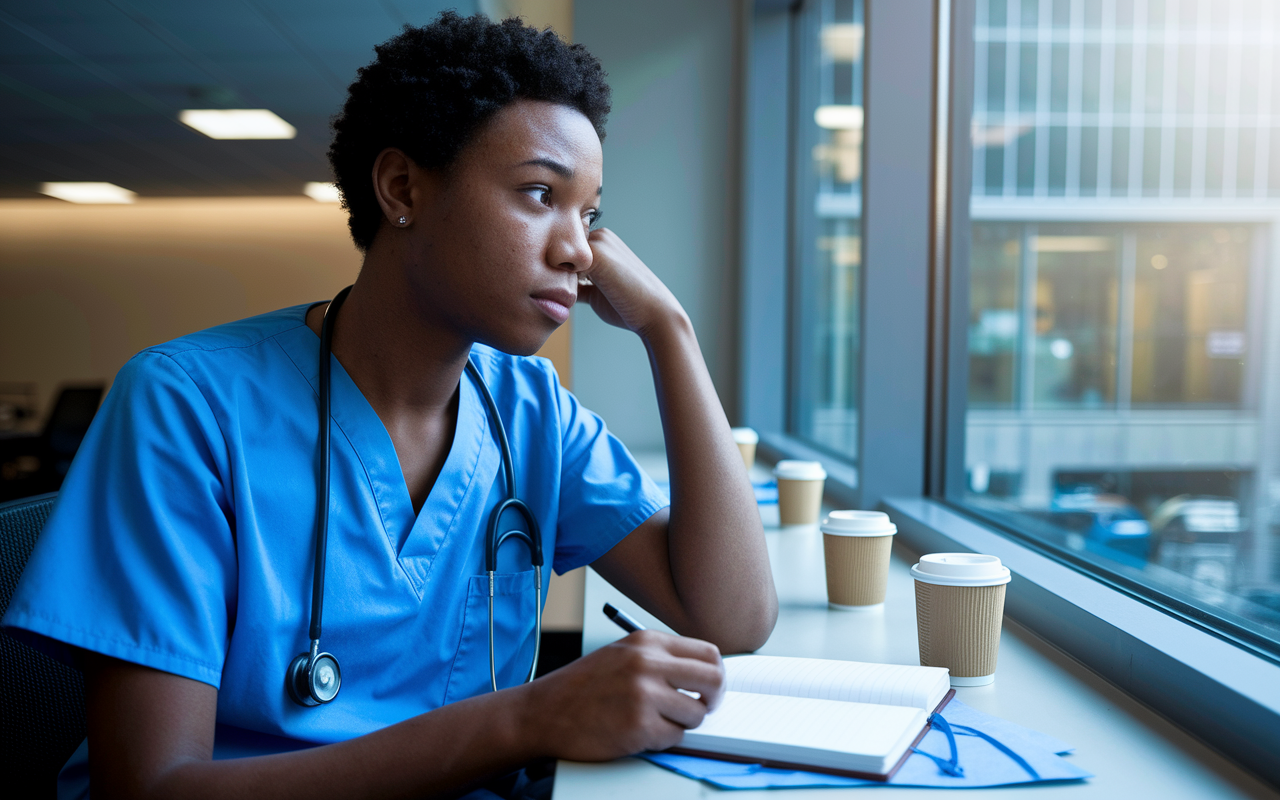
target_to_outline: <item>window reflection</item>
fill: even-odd
[[[792,429],[816,445],[850,459],[856,457],[861,247],[861,188],[864,120],[862,99],[863,7],[861,0],[824,0],[806,6],[799,19],[810,37],[807,46],[798,49],[798,71],[803,84],[799,93],[798,121],[802,155],[798,164],[796,223],[798,275],[792,362],[797,386],[792,409]]]
[[[1145,405],[1180,404],[1239,407],[1242,397],[1247,331],[1246,305],[1249,259],[1253,237],[1249,226],[1188,226],[1149,228],[1138,235],[1135,268],[1132,402]]]
[[[1012,408],[1017,397],[1017,361],[1022,310],[1019,298],[1019,278],[1022,259],[1022,225],[987,224],[974,227],[972,240],[969,344],[970,356],[969,379],[969,403],[971,408]]]
[[[1115,404],[1116,314],[1118,299],[1118,263],[1115,237],[1080,231],[1053,232],[1043,226],[1029,237],[1033,256],[1027,280],[1034,281],[1034,337],[1032,345],[1031,379],[1034,407],[1067,407],[1098,408]]]
[[[956,497],[1034,537],[1211,612],[1261,637],[1280,642],[1280,275],[1274,253],[1280,197],[1280,5],[1263,1],[1137,0],[1060,1],[980,0],[975,33],[972,219],[966,484]]]

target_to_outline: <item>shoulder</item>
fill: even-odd
[[[313,338],[304,323],[307,304],[283,309],[205,329],[146,349],[133,356],[116,375],[108,399],[133,404],[148,398],[185,398],[185,402],[214,411],[235,405],[234,397],[245,392],[279,384],[280,376],[290,374],[292,361],[288,350],[301,338],[297,332],[300,328]]]
[[[282,334],[305,326],[305,313],[310,304],[304,304],[278,310],[220,325],[183,336],[165,343],[148,348],[139,355],[154,354],[176,357],[186,355],[211,354],[228,350],[242,350],[260,345]]]

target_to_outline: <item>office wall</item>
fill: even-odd
[[[111,380],[126,360],[141,349],[210,326],[294,304],[324,300],[355,279],[362,258],[348,236],[345,213],[336,205],[322,204],[305,197],[140,199],[135,205],[89,206],[52,201],[3,200],[0,208],[0,382],[34,382],[37,386],[37,413],[44,415],[59,384]],[[568,333],[556,333],[540,353],[552,358],[567,381],[570,375]]]
[[[654,0],[644,3],[620,3],[613,0],[575,0],[573,37],[600,58],[609,75],[614,101],[604,148],[604,224],[616,231],[674,292],[692,318],[714,382],[733,420],[736,406],[737,210],[741,4],[738,0]],[[662,434],[649,365],[643,347],[633,334],[606,326],[585,307],[574,311],[573,348],[576,393],[632,449],[661,449]]]
[[[0,200],[0,380],[37,383],[40,415],[47,411],[53,393],[61,382],[110,381],[128,358],[143,348],[203,328],[289,305],[324,299],[355,278],[361,260],[347,233],[344,213],[338,207],[300,198],[199,198],[143,199],[132,205],[89,206],[37,200]]]

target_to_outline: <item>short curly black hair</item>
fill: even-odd
[[[603,141],[611,94],[601,63],[580,44],[568,45],[551,30],[539,31],[512,17],[498,24],[479,14],[467,18],[446,10],[433,22],[420,28],[406,25],[401,33],[375,48],[376,60],[358,71],[342,110],[332,121],[334,136],[327,154],[348,215],[352,237],[361,251],[368,251],[383,219],[370,178],[378,154],[388,147],[399,147],[422,168],[446,170],[483,123],[505,105],[521,98],[567,105],[585,114]]]

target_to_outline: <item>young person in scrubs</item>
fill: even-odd
[[[756,649],[771,633],[777,605],[755,500],[688,318],[678,301],[616,234],[590,228],[600,209],[604,123],[610,96],[599,63],[583,49],[510,20],[501,24],[449,14],[386,42],[350,88],[329,153],[364,265],[336,319],[332,343],[331,480],[323,643],[342,662],[342,691],[332,703],[305,708],[288,697],[283,676],[295,655],[307,649],[319,477],[318,368],[323,301],[232,323],[145,350],[123,368],[81,449],[5,619],[11,631],[82,666],[88,687],[88,740],[65,770],[61,793],[99,798],[278,797],[416,797],[515,790],[500,778],[539,758],[602,760],[672,745],[716,704],[724,688],[720,653]],[[468,358],[492,392],[511,444],[519,493],[541,523],[547,560],[560,572],[588,564],[683,636],[640,631],[528,684],[536,609],[528,549],[511,542],[499,553],[495,653],[499,692],[490,691],[483,550],[486,521],[505,494],[497,441]],[[548,362],[530,357],[583,299],[607,322],[636,332],[649,353],[662,414],[672,485],[670,504],[596,416],[560,387]]]

